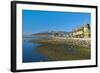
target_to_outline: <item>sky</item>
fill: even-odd
[[[22,13],[22,30],[24,34],[24,35],[37,33],[49,31],[64,31],[69,32],[73,30],[74,28],[83,26],[85,24],[91,24],[91,15],[90,13],[86,13],[72,12],[62,12],[50,11],[46,11],[30,10],[23,10]]]

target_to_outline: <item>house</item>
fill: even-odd
[[[77,28],[73,31],[72,32],[72,37],[75,38],[90,38],[91,34],[90,25],[88,24],[83,24],[85,25],[79,28]]]

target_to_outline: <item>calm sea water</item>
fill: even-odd
[[[23,62],[35,62],[46,61],[48,59],[43,55],[41,54],[36,50],[38,46],[42,45],[41,44],[33,43],[29,42],[29,40],[34,40],[31,38],[32,39],[26,38],[23,39],[26,41],[23,41]],[[35,39],[36,39],[36,38],[35,37]]]

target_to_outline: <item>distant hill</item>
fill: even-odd
[[[64,36],[68,34],[68,32],[62,31],[53,31],[49,32],[45,32],[37,33],[25,36],[23,37],[33,37],[38,36],[39,37],[43,37],[56,36]]]
[[[59,36],[63,36],[67,34],[68,34],[68,32],[62,31],[53,31],[49,32],[44,32],[32,34],[29,36],[53,36],[51,35]]]

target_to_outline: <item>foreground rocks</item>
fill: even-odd
[[[88,38],[66,38],[68,39],[64,38],[54,38],[50,39],[42,40],[44,39],[39,40],[41,39],[37,40],[31,40],[30,42],[36,43],[40,43],[41,45],[37,47],[37,51],[48,58],[48,61],[57,61],[72,60],[81,60],[90,59],[91,57],[91,48],[90,50],[91,44],[91,40]]]
[[[91,48],[91,42],[90,38],[70,38],[64,39],[56,38],[52,38],[54,39],[42,40],[31,40],[31,42],[39,43],[44,44],[55,44],[55,45],[59,44],[57,45],[61,44],[65,44],[69,46],[76,47],[89,48],[87,49]]]

